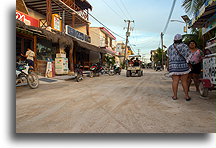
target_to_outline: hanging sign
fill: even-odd
[[[66,34],[68,35],[79,39],[90,43],[91,42],[91,38],[88,36],[76,30],[70,26],[68,25],[66,25]]]
[[[62,22],[61,17],[57,14],[52,14],[52,26],[51,26],[54,30],[59,31],[61,32],[62,30]]]

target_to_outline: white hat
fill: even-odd
[[[176,36],[175,34],[174,40],[177,41],[182,40],[182,35],[181,34],[177,34]]]

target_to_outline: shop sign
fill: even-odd
[[[28,15],[16,10],[16,19],[21,21],[25,23],[25,24],[30,26],[39,27],[39,20],[36,19]]]
[[[202,33],[203,35],[210,31],[211,30],[215,28],[216,28],[216,20],[215,22],[216,18],[216,15],[214,15],[211,19],[210,23],[209,23],[208,27],[204,28],[202,28]]]
[[[90,37],[76,30],[70,26],[68,25],[66,25],[66,34],[68,35],[79,39],[90,43],[91,41]]]
[[[61,17],[57,14],[52,14],[52,28],[57,31],[60,31],[61,33],[62,29],[62,22]]]

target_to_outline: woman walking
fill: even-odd
[[[186,101],[190,101],[191,99],[188,93],[188,75],[190,71],[190,68],[187,63],[187,59],[190,53],[188,46],[182,42],[182,35],[178,34],[177,34],[174,39],[174,44],[173,44],[168,48],[169,66],[169,75],[172,76],[173,83],[172,84],[173,94],[174,94],[172,98],[173,100],[177,100],[177,96],[178,90],[179,81],[181,80],[185,95],[185,97]]]
[[[189,48],[191,53],[189,57],[189,61],[192,66],[191,68],[191,72],[189,73],[188,82],[188,87],[190,91],[190,86],[192,82],[192,78],[196,87],[196,91],[199,92],[199,79],[201,72],[202,63],[202,59],[204,55],[204,54],[201,50],[197,48],[197,43],[193,40],[191,41],[190,41],[188,45],[189,45]]]

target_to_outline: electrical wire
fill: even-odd
[[[121,0],[119,1],[123,4],[122,5],[131,19],[133,20],[133,18],[130,14],[123,1]]]
[[[124,20],[122,16],[118,13],[117,14],[117,10],[116,12],[109,4],[108,6],[108,3],[104,0],[103,1],[108,8],[109,8],[117,15],[123,20]]]
[[[120,6],[117,2],[116,0],[112,0],[116,3],[117,6],[125,17],[127,19],[128,19],[127,15],[126,15]]]
[[[125,40],[125,38],[116,33],[110,29],[105,25],[101,22],[95,17],[87,11],[86,11],[91,17],[103,26],[108,30],[117,36]]]
[[[171,9],[167,22],[165,27],[163,31],[163,34],[165,34],[167,30],[168,26],[170,22],[170,20],[172,16],[176,2],[176,0],[173,0],[172,8]]]

